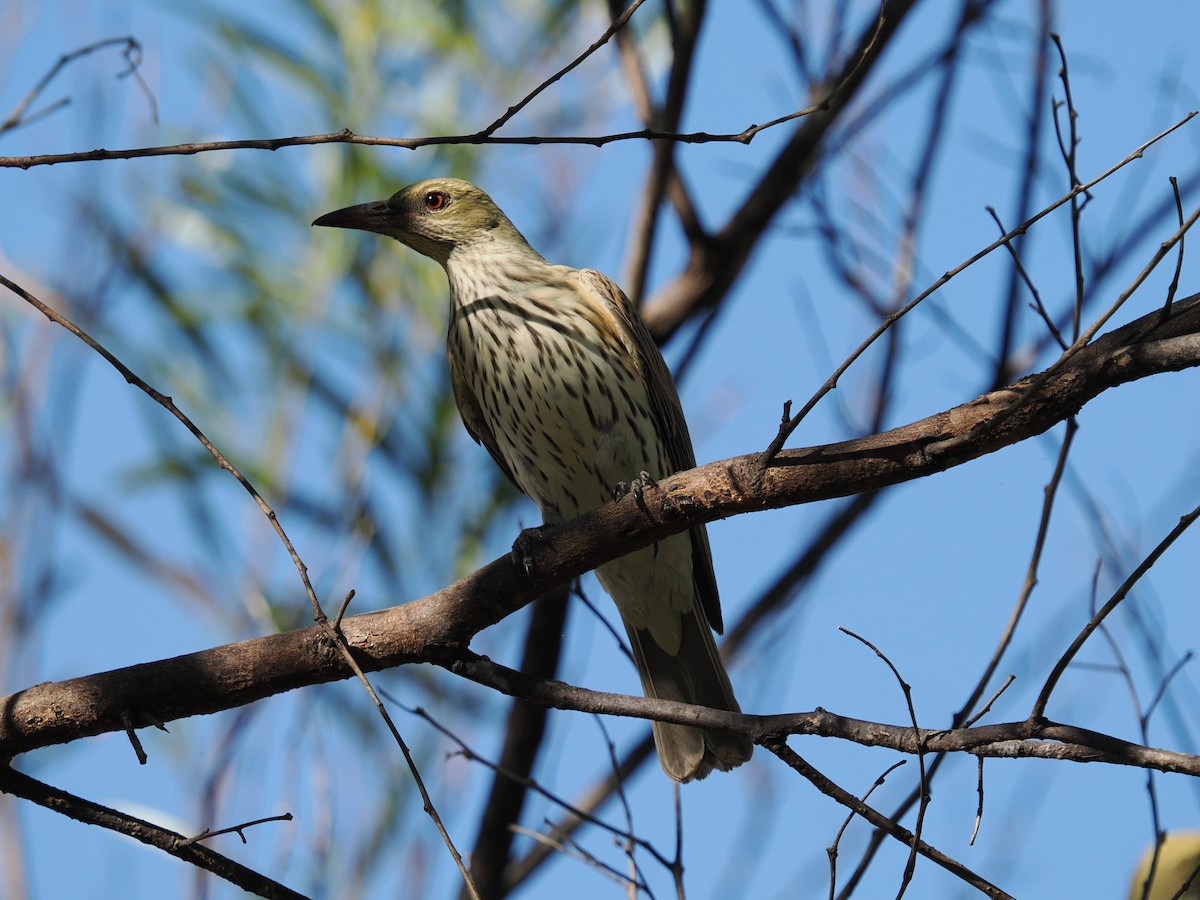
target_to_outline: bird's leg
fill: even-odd
[[[647,471],[643,470],[630,483],[620,482],[613,488],[613,498],[615,502],[630,493],[634,495],[637,504],[643,512],[650,515],[644,499],[644,487],[657,487],[657,482]]]
[[[544,524],[537,526],[523,529],[513,543],[511,550],[511,556],[514,564],[522,568],[527,576],[532,576],[534,569],[533,550],[534,544],[539,543],[543,544],[547,547],[553,547],[544,532],[551,526]]]

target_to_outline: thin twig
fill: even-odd
[[[433,802],[410,750],[366,675],[354,657],[348,643],[340,632],[336,632],[328,622],[320,623],[327,633],[334,636],[333,642],[370,697],[403,756],[423,801],[423,808],[434,824],[459,871],[466,889],[473,900],[481,900],[472,875],[465,864]]]
[[[1148,743],[1149,733],[1149,719],[1142,706],[1132,672],[1117,641],[1106,624],[1100,624],[1099,630],[1115,660],[1115,668],[1130,695],[1131,703],[1138,720],[1140,736],[1143,743]],[[1159,855],[1161,848],[1161,837],[1164,833],[1162,828],[1161,811],[1154,770],[1145,771],[1146,788],[1154,846],[1147,874],[1147,882],[1153,883],[1159,862]],[[1092,610],[1094,615],[1102,563],[1098,560],[1094,571],[1091,596]],[[1166,682],[1161,687],[1165,690]]]
[[[1064,352],[1068,345],[1043,303],[1040,294],[1022,263],[1017,249],[1011,241],[1005,245],[1009,252],[1015,267],[1015,271],[1028,288],[1033,299],[1030,305],[1044,322],[1051,336]],[[992,217],[1002,234],[1007,233],[1003,223],[994,207],[988,206],[987,211]],[[1001,351],[1000,358],[1001,369],[1003,367],[1003,360],[1006,355]]]
[[[602,734],[610,762],[611,772],[615,779],[616,791],[626,823],[626,837],[621,838],[622,849],[628,859],[631,871],[637,872],[638,866],[635,854],[637,845],[631,838],[634,832],[632,807],[624,788],[624,783],[616,753],[615,745],[601,716],[596,716],[594,719]],[[678,847],[675,862],[679,860]],[[583,821],[577,817],[576,821]]]
[[[836,885],[836,862],[838,854],[838,846],[845,832],[854,819],[856,814],[852,811],[846,817],[836,833],[835,838],[826,852],[829,860],[830,872],[830,879],[829,900],[834,900]],[[906,764],[907,760],[901,759],[887,768],[883,773],[879,775],[871,786],[860,799],[865,803],[876,789],[884,784],[888,775],[892,772]]]
[[[1167,297],[1163,309],[1164,318],[1169,315],[1179,284],[1183,264],[1185,244],[1182,236],[1179,242],[1175,272],[1168,290]],[[1180,190],[1177,177],[1173,175],[1169,179],[1172,186],[1179,225],[1182,227],[1184,214]]]
[[[122,714],[122,720],[128,740],[129,740],[137,758],[139,765],[146,765],[148,761],[148,757],[140,740],[136,732],[135,726],[129,713],[127,711]]]
[[[1028,127],[1024,140],[1024,152],[1014,211],[1016,219],[1024,219],[1033,211],[1035,192],[1041,172],[1042,158],[1042,138],[1046,117],[1041,113],[1047,91],[1050,44],[1045,38],[1052,25],[1051,0],[1037,0],[1038,18],[1036,29],[1031,35],[1033,39],[1034,74],[1030,87]],[[999,387],[1016,374],[1012,365],[1012,349],[1017,331],[1020,288],[1022,279],[1033,292],[1038,304],[1037,293],[1019,261],[1016,241],[1007,245],[1016,263],[1015,268],[1009,271],[1005,293],[1000,333],[995,346],[993,378],[990,387]]]
[[[1059,74],[1064,90],[1064,101],[1053,103],[1053,119],[1060,152],[1067,170],[1070,186],[1074,189],[1080,181],[1076,168],[1077,150],[1079,143],[1077,128],[1078,113],[1073,103],[1066,53],[1059,35],[1052,32],[1050,37],[1058,52],[1061,64]],[[1084,279],[1081,228],[1081,214],[1091,195],[1084,190],[1082,202],[1078,194],[1071,198],[1071,229],[1076,291],[1072,317],[1072,339],[1079,339],[1085,285]],[[1064,138],[1057,112],[1062,105],[1067,109],[1068,136]]]
[[[281,540],[300,576],[315,615],[323,615],[319,602],[307,574],[307,567],[298,554],[279,521],[275,512],[253,485],[208,438],[192,420],[174,404],[172,398],[161,393],[138,376],[105,347],[63,315],[0,273],[0,283],[34,307],[52,322],[64,328],[101,356],[130,384],[136,387],[169,412],[199,441],[221,468],[230,473],[254,500]]]
[[[926,748],[921,737],[921,731],[916,715],[912,695],[911,685],[902,677],[894,663],[874,644],[864,637],[840,625],[838,630],[859,641],[869,648],[888,666],[900,687],[904,696],[916,742],[919,779],[920,798],[910,851],[902,877],[901,885],[897,895],[897,900],[902,897],[911,882],[915,869],[917,854],[917,848],[920,842],[924,819],[930,799],[928,776],[925,763]]]
[[[1116,609],[1141,578],[1185,531],[1200,517],[1200,505],[1182,517],[1175,526],[1143,560],[1102,607],[1083,628],[1057,662],[1038,695],[1030,714],[1030,720],[1042,719],[1051,694],[1068,666],[1087,640],[1104,621],[1111,612]]]
[[[969,847],[974,845],[981,826],[984,807],[984,757],[980,756],[977,760],[977,810],[971,834],[968,843]]]
[[[513,835],[508,825],[521,819],[528,791],[527,783],[544,751],[549,710],[514,699],[506,715],[498,762],[501,771],[494,771],[480,812],[470,862],[471,871],[481,895],[488,897],[505,894],[503,878],[512,853]],[[570,605],[570,585],[561,585],[536,599],[529,610],[520,662],[521,671],[538,677],[551,678],[557,675]]]
[[[623,782],[655,755],[654,744],[650,732],[646,729],[644,738],[626,750],[622,756],[616,760],[616,770],[587,791],[573,806],[589,815],[600,809],[614,794],[620,794],[623,789]],[[511,890],[529,880],[551,856],[546,844],[538,844],[523,857],[510,863],[505,872],[505,887]],[[571,834],[587,820],[574,816],[569,816],[556,822],[547,822],[551,837],[561,838]]]
[[[332,624],[335,631],[340,629],[341,623],[355,595],[356,591],[352,588],[346,595],[340,606]]]
[[[761,132],[790,120],[822,111],[821,105],[815,105],[761,125],[753,124],[736,133],[727,133],[658,131],[650,128],[601,135],[497,136],[482,133],[401,138],[359,135],[347,128],[335,132],[274,138],[195,142],[113,150],[101,149],[67,153],[0,157],[0,168],[29,168],[67,163],[196,154],[209,152],[248,149],[275,151],[286,147],[331,144],[351,144],[394,147],[406,149],[451,145],[585,145],[600,147],[616,142],[659,140],[693,144],[718,143],[735,143],[748,144]]]
[[[1100,330],[1138,290],[1162,260],[1200,218],[1200,205],[1170,238],[1162,243],[1142,270],[1116,300],[1079,335],[1071,346],[1050,366],[1029,382],[1025,390],[1005,409],[991,418],[983,427],[989,430],[999,428],[1021,410],[1049,379],[1057,375],[1060,370],[1098,334]],[[925,449],[930,455],[938,455],[954,448],[970,439],[967,434],[961,434],[952,438],[931,444]]]
[[[616,18],[602,36],[572,61],[544,81],[517,103],[509,107],[506,112],[478,134],[489,137],[514,117],[536,97],[579,65],[609,41],[624,26],[645,0],[635,0],[620,16]]]
[[[912,833],[837,785],[813,767],[797,754],[782,740],[772,740],[765,743],[767,749],[813,784],[818,790],[850,809],[876,827],[950,872],[966,883],[997,900],[1013,900],[1010,895],[957,861],[918,838]]]
[[[9,767],[0,767],[0,791],[17,796],[85,824],[96,825],[133,838],[211,873],[258,896],[283,900],[307,900],[303,895],[180,834],[51,786]]]
[[[659,211],[665,197],[670,197],[685,237],[694,249],[709,239],[675,162],[676,143],[659,141],[651,144],[653,156],[629,239],[630,260],[627,265],[626,292],[636,307],[641,304],[660,220]],[[705,2],[693,2],[688,5],[673,31],[672,60],[663,102],[656,108],[653,103],[649,80],[628,31],[622,31],[618,38],[618,47],[639,115],[645,127],[676,130],[681,120],[688,90],[691,86],[695,50],[707,8]],[[610,0],[610,9],[616,1]]]
[[[800,110],[747,129],[747,133],[750,138],[759,132],[810,114],[827,111],[832,107],[832,102],[858,74],[875,48],[887,20],[887,0],[881,1],[872,32],[861,52],[858,53],[854,63],[844,74],[824,99],[818,103],[805,109]]]
[[[1187,123],[1199,113],[1193,111],[1171,126],[1138,147],[1123,159],[1088,182],[1077,186],[1018,226],[945,273],[907,304],[886,317],[867,339],[852,352],[792,419],[780,427],[777,435],[762,454],[759,466],[768,467],[782,449],[787,440],[803,420],[822,398],[836,387],[841,377],[871,345],[898,321],[956,276],[1014,238],[1027,232],[1030,227],[1075,197],[1098,184],[1143,155],[1146,150]]]
[[[974,689],[955,718],[955,724],[967,718],[987,687],[1011,644],[1033,591],[1037,585],[1041,559],[1046,545],[1056,497],[1064,475],[1068,458],[1078,427],[1076,417],[1071,417],[1067,421],[1065,432],[1052,476],[1043,490],[1043,500],[1034,545],[1026,571],[1025,579],[1008,621],[987,665],[977,681]],[[977,717],[963,724],[973,724]],[[1005,686],[1013,680],[1011,674]]]
[[[214,830],[206,829],[199,834],[183,842],[184,846],[206,840],[219,835],[230,833],[236,833],[241,839],[243,844],[249,843],[244,833],[247,828],[270,822],[285,821],[292,821],[293,816],[289,811],[279,815],[261,818],[225,828]]]
[[[1189,650],[1169,669],[1162,679],[1151,702],[1146,707],[1144,718],[1148,724],[1149,720],[1158,706],[1165,696],[1169,685],[1180,672],[1194,659],[1195,655],[1193,651]]]
[[[1016,676],[1010,674],[989,700],[983,706],[975,715],[963,722],[961,727],[969,728],[975,724],[989,712],[994,704],[1005,691],[1015,682]]]
[[[33,87],[0,125],[0,135],[43,118],[55,111],[69,105],[71,99],[63,98],[34,113],[28,113],[29,108],[66,66],[77,60],[107,47],[119,45],[125,47],[122,53],[128,64],[128,68],[117,74],[117,78],[133,76],[147,97],[151,105],[152,118],[157,123],[157,104],[153,94],[140,74],[142,55],[142,45],[132,36],[102,39],[61,56]]]
[[[0,273],[0,283],[36,308],[51,321],[61,326],[81,340],[109,363],[131,384],[140,389],[179,420],[214,458],[220,467],[230,473],[252,497],[272,526],[287,550],[298,572],[313,609],[315,620],[363,685],[402,753],[424,802],[424,808],[435,824],[473,896],[478,897],[470,876],[428,793],[409,749],[340,632],[328,621],[309,578],[307,569],[284,530],[275,512],[251,483],[208,438],[198,426],[174,404],[173,400],[155,389],[138,376],[106,348],[64,316]]]
[[[644,890],[649,890],[647,885],[630,879],[628,876],[584,850],[568,839],[559,839],[543,833],[514,824],[512,828],[515,833],[528,837],[536,842],[546,845],[561,853],[591,866],[604,876],[621,885],[633,885]]]
[[[649,841],[634,834],[631,829],[621,829],[583,809],[575,806],[543,786],[534,778],[507,770],[478,753],[460,737],[440,722],[421,706],[404,709],[422,719],[457,746],[466,760],[480,763],[495,773],[518,783],[541,796],[570,814],[599,828],[622,840],[627,841],[647,851],[660,865],[669,870],[672,862]]]
[[[683,877],[683,830],[682,797],[680,784],[676,783],[672,785],[675,826],[675,853],[671,868],[676,889],[677,900],[684,900],[685,896]]]

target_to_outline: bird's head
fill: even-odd
[[[389,236],[444,265],[456,249],[487,244],[517,248],[528,248],[527,242],[487,194],[467,181],[451,178],[438,178],[418,182],[402,189],[386,200],[376,201],[340,209],[317,218],[312,225],[364,230]]]

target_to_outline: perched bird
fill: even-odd
[[[503,472],[540,507],[545,524],[559,524],[612,500],[615,487],[634,477],[642,484],[695,466],[694,453],[678,396],[668,368],[629,300],[612,281],[595,271],[550,264],[533,248],[486,193],[464,180],[441,178],[411,184],[388,199],[341,209],[315,219],[314,225],[358,229],[389,236],[441,264],[448,275],[451,305],[447,343],[453,392],[467,431],[488,450]],[[702,526],[601,566],[597,577],[618,606],[646,695],[727,710],[740,710],[711,633],[723,627],[707,532]],[[655,722],[653,728],[659,758],[668,777],[683,783],[747,761],[753,745],[742,736]]]

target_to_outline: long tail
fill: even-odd
[[[712,631],[698,602],[693,612],[682,616],[682,640],[677,655],[667,654],[647,631],[626,627],[645,695],[652,698],[667,699],[738,712],[740,708],[716,646]],[[714,770],[727,771],[749,760],[753,744],[741,735],[656,722],[652,723],[655,742],[661,764],[668,777],[680,783],[702,778]]]

